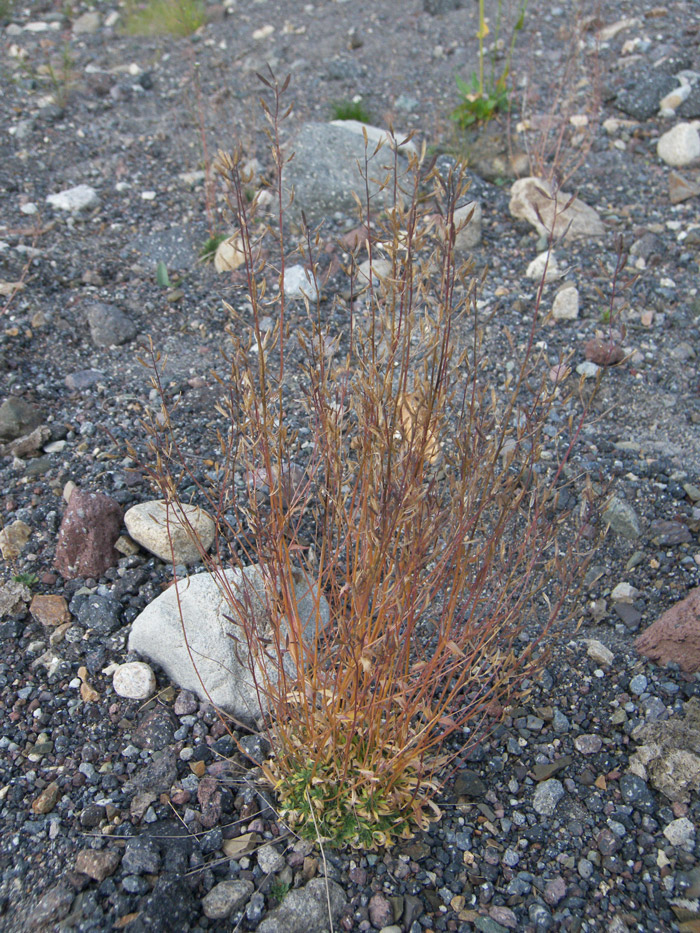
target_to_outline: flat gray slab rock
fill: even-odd
[[[264,574],[258,565],[222,572],[222,581],[209,573],[196,574],[172,586],[153,601],[134,621],[129,639],[129,649],[159,665],[177,686],[191,691],[242,721],[251,722],[267,709],[266,699],[258,690],[264,679],[260,660],[251,655],[241,626],[230,620],[236,616],[235,600],[243,607],[261,634],[271,637]],[[308,584],[301,577],[295,588],[297,608],[305,640],[309,641],[329,623],[329,608],[325,598],[316,599]],[[288,674],[294,675],[294,666],[289,652],[284,654],[284,664]],[[288,623],[282,621],[280,641],[283,645],[289,631]],[[224,576],[230,593],[225,596],[221,586]],[[274,679],[274,668],[269,666],[269,675]]]
[[[366,209],[366,192],[363,168],[366,154],[369,159],[369,187],[372,207],[375,212],[393,206],[393,183],[382,187],[388,173],[393,179],[395,156],[393,149],[387,144],[375,154],[376,145],[370,141],[366,151],[364,136],[341,125],[318,123],[306,123],[289,147],[296,154],[284,169],[284,184],[288,199],[294,189],[294,200],[288,212],[289,219],[298,225],[301,221],[303,211],[309,224],[313,225],[330,218],[337,212],[356,216],[358,209],[354,195],[358,196]],[[400,155],[398,161],[399,183],[408,186],[408,162]]]

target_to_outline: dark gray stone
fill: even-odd
[[[700,119],[700,85],[696,85],[691,90],[688,97],[679,107],[676,112],[677,116],[685,120]]]
[[[676,88],[678,81],[669,74],[655,71],[647,71],[631,76],[623,88],[618,93],[616,97],[616,106],[623,112],[637,120],[642,121],[648,120],[657,114],[661,99]]]
[[[119,602],[108,596],[101,596],[96,594],[88,597],[81,607],[78,616],[79,623],[85,628],[89,628],[102,635],[110,635],[119,628],[121,624],[120,613],[121,607]]]
[[[12,396],[0,405],[0,440],[5,441],[24,436],[42,424],[43,418],[36,406],[18,397]]]
[[[138,329],[128,316],[116,306],[100,302],[93,302],[85,309],[93,343],[98,347],[108,347],[121,345],[132,339],[136,334]]]
[[[467,769],[463,769],[457,773],[454,783],[453,793],[457,796],[466,796],[476,798],[484,796],[488,788],[486,784],[476,772]]]
[[[620,777],[620,791],[623,801],[627,804],[643,812],[650,813],[655,812],[656,807],[654,797],[647,785],[640,777],[632,773],[626,773]]]
[[[153,839],[141,836],[127,840],[122,862],[122,868],[130,875],[149,874],[155,874],[160,870],[161,858],[158,845]]]

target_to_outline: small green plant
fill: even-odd
[[[13,575],[13,580],[16,582],[31,588],[38,583],[38,576],[32,572],[21,572]]]
[[[14,7],[14,0],[0,0],[0,24],[7,22],[11,17]]]
[[[172,35],[178,37],[185,37],[192,34],[206,22],[206,12],[203,0],[146,0],[142,3],[137,0],[127,0],[124,31],[130,35]]]
[[[510,44],[503,65],[500,69],[496,69],[496,55],[499,49],[502,11],[502,0],[498,0],[497,21],[491,59],[491,72],[487,75],[485,67],[486,52],[484,41],[490,32],[485,13],[485,0],[479,0],[479,27],[476,35],[479,42],[479,59],[478,72],[473,72],[470,83],[458,76],[455,78],[462,100],[452,113],[452,118],[463,130],[475,124],[486,123],[499,111],[507,109],[509,102],[509,92],[508,81],[510,74],[512,55],[517,35],[523,29],[528,0],[521,0],[518,18],[514,26]]]
[[[50,85],[54,102],[61,109],[65,108],[68,102],[71,90],[75,82],[75,64],[72,58],[69,45],[65,43],[58,61],[51,61],[39,69],[39,73],[43,78]]]
[[[269,895],[271,899],[279,904],[281,903],[291,887],[289,882],[274,881],[270,886]]]
[[[361,100],[345,100],[333,102],[331,109],[332,119],[337,120],[353,120],[367,124],[371,123],[371,118],[369,113]]]
[[[610,309],[605,309],[601,311],[599,318],[599,322],[603,324],[609,324],[611,319]]]
[[[207,239],[199,251],[199,257],[202,262],[208,263],[213,262],[215,256],[219,245],[227,239],[227,234],[214,234]]]

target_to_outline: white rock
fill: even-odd
[[[84,13],[77,18],[73,24],[73,35],[88,34],[93,34],[97,32],[100,26],[100,14],[96,11],[92,10]]]
[[[660,159],[669,165],[677,167],[687,165],[700,157],[700,134],[695,123],[679,123],[661,136],[657,144],[657,153]]]
[[[303,266],[298,264],[285,269],[283,284],[284,295],[289,299],[294,300],[306,297],[311,301],[317,301],[319,297],[318,289],[309,271]]]
[[[29,215],[29,216],[37,214],[39,209],[35,203],[31,202],[28,202],[20,205],[20,212],[25,215]]]
[[[579,293],[577,288],[572,285],[564,285],[557,293],[553,301],[552,312],[554,319],[558,321],[573,320],[577,319],[579,314]]]
[[[561,782],[552,778],[537,784],[534,792],[532,804],[534,811],[540,815],[549,816],[553,814],[560,799],[564,796],[565,792],[564,788]]]
[[[619,602],[632,603],[640,594],[639,590],[630,584],[625,582],[621,582],[615,586],[610,595],[612,600]]]
[[[663,830],[664,835],[672,845],[680,847],[690,851],[694,848],[694,843],[696,830],[693,822],[685,817],[671,821]]]
[[[688,98],[691,90],[691,84],[682,84],[664,97],[660,102],[660,113],[665,116],[668,110],[672,116],[680,105]]]
[[[544,251],[529,263],[526,272],[526,277],[541,282],[544,275],[544,283],[548,284],[561,278],[564,273],[560,269],[555,255],[550,251]]]
[[[380,288],[383,280],[389,279],[394,268],[391,261],[387,260],[373,258],[372,262],[368,259],[361,263],[357,269],[356,283],[359,289],[363,290],[369,287],[371,277],[372,284],[374,289]]]
[[[613,663],[614,657],[613,652],[596,639],[585,639],[583,643],[587,646],[587,655],[597,663],[605,666],[609,666]]]
[[[46,201],[56,209],[77,212],[84,210],[88,210],[98,206],[100,202],[99,197],[95,189],[85,184],[82,184],[75,187],[53,194],[47,196]]]
[[[455,242],[455,249],[458,253],[471,250],[481,242],[482,224],[482,207],[478,201],[473,201],[466,204],[454,212],[454,221],[456,233]]]
[[[418,150],[412,140],[407,140],[407,134],[399,133],[391,133],[390,131],[354,120],[333,120],[330,125],[338,126],[359,135],[366,133],[370,148],[368,154],[380,143],[387,145],[405,155],[418,155]]]
[[[268,701],[256,688],[264,682],[263,660],[272,681],[276,679],[273,662],[251,653],[242,627],[230,620],[243,611],[262,637],[269,640],[268,651],[273,652],[273,632],[267,607],[272,600],[278,603],[279,595],[266,595],[272,587],[268,576],[258,565],[226,570],[218,581],[211,573],[201,573],[173,585],[154,600],[134,621],[129,639],[129,649],[159,665],[178,686],[191,691],[237,718],[252,721],[267,709]],[[328,623],[330,614],[328,604],[300,574],[294,582],[297,613],[305,641],[310,642]],[[289,624],[283,618],[279,624],[279,642],[283,647],[291,634]],[[293,689],[294,663],[290,654],[285,652],[282,660]],[[228,595],[222,592],[221,583],[225,578]]]
[[[600,367],[591,361],[584,361],[576,366],[576,373],[586,378],[595,378],[599,371]]]
[[[113,675],[113,688],[118,695],[127,698],[143,700],[151,696],[156,689],[156,681],[154,673],[148,665],[142,662],[130,662],[118,666]]]
[[[567,240],[578,238],[590,238],[605,235],[606,228],[595,210],[577,198],[571,199],[571,195],[563,191],[557,191],[546,181],[532,176],[516,180],[512,186],[509,207],[512,216],[518,219],[524,219],[534,227],[540,235],[549,236],[552,231],[555,238],[563,237]]]
[[[221,242],[217,248],[214,258],[214,265],[217,272],[222,273],[235,270],[245,263],[245,253],[243,252],[241,239],[239,234],[235,234]]]
[[[192,505],[174,506],[166,507],[164,500],[154,500],[132,506],[125,515],[124,521],[131,538],[164,561],[179,564],[192,564],[201,560],[200,547],[207,552],[214,540],[215,528],[212,518],[201,508]]]

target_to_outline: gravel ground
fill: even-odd
[[[32,592],[66,597],[71,620],[50,631],[30,615],[23,599],[0,620],[0,707],[5,722],[0,745],[0,927],[4,930],[256,930],[322,930],[313,918],[314,879],[328,877],[341,908],[335,929],[403,931],[697,931],[700,890],[697,789],[671,800],[629,768],[638,724],[691,722],[699,677],[645,662],[634,650],[632,638],[699,583],[700,415],[698,372],[698,197],[672,203],[673,173],[656,155],[656,140],[674,121],[657,117],[659,73],[700,72],[700,12],[695,2],[614,1],[598,11],[592,2],[531,0],[515,58],[518,110],[510,122],[512,144],[524,145],[516,124],[528,116],[530,153],[536,158],[543,118],[559,100],[567,127],[559,160],[565,186],[595,207],[610,230],[603,239],[557,245],[556,258],[581,295],[579,318],[545,326],[542,338],[553,361],[567,350],[582,364],[585,345],[606,323],[620,234],[631,254],[613,321],[628,361],[609,372],[576,456],[591,475],[604,477],[635,514],[610,532],[594,561],[574,623],[556,640],[546,669],[526,700],[464,758],[444,789],[444,818],[423,835],[379,855],[319,852],[292,839],[279,824],[215,713],[159,674],[157,699],[145,704],[116,696],[107,667],[125,661],[129,624],[170,580],[171,569],[142,552],[123,558],[100,579],[64,580],[52,566],[67,481],[109,495],[125,508],[152,496],[123,447],[145,448],[138,420],[153,403],[149,372],[138,362],[149,335],[167,356],[166,393],[178,396],[192,454],[206,457],[218,389],[212,377],[228,317],[223,301],[244,307],[243,285],[193,260],[210,227],[201,168],[205,154],[240,143],[260,177],[272,177],[255,71],[292,74],[287,138],[306,120],[327,120],[332,102],[360,96],[376,123],[412,129],[436,151],[454,151],[455,71],[467,76],[476,63],[476,4],[433,17],[418,0],[321,0],[305,5],[289,0],[233,1],[228,7],[210,6],[210,24],[183,40],[124,36],[113,16],[119,7],[72,5],[18,2],[3,26],[0,185],[0,281],[25,285],[6,306],[0,334],[1,400],[17,396],[36,407],[47,430],[35,455],[0,460],[3,524],[25,521],[33,534],[18,560],[1,566],[4,590],[15,573],[36,574]],[[536,284],[524,272],[543,245],[527,224],[511,219],[503,176],[485,166],[473,180],[485,216],[475,264],[490,269],[480,298],[492,318],[494,347],[508,326],[517,342],[525,332]],[[47,204],[48,196],[80,184],[96,188],[100,203],[73,215]],[[104,303],[123,344],[103,347],[94,303]],[[271,913],[287,890],[305,892],[298,905],[271,927]],[[676,119],[700,117],[697,83]],[[169,267],[170,287],[158,285],[155,268],[161,258]],[[356,221],[335,216],[327,235],[345,232]],[[700,182],[699,170],[679,169],[690,183]]]

